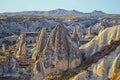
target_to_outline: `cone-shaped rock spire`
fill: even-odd
[[[40,32],[37,43],[36,44],[35,52],[34,53],[33,52],[32,59],[36,60],[40,55],[40,54],[43,50],[46,44],[47,39],[47,35],[46,30],[47,29],[43,28],[42,29]]]
[[[67,30],[64,26],[63,24],[57,24],[57,25],[51,32],[48,39],[45,47],[42,53],[40,59],[41,57],[41,63],[43,63],[42,66],[44,68],[41,68],[45,70],[44,71],[42,70],[39,71],[45,72],[44,75],[46,75],[50,73],[54,72],[58,71],[57,72],[66,70],[72,68],[74,68],[81,64],[81,53],[80,55],[79,50],[77,46],[74,42],[72,42]]]

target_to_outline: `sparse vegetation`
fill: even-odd
[[[62,76],[59,74],[52,76],[48,76],[43,80],[55,80],[56,78],[60,78]]]
[[[2,46],[0,46],[0,50],[2,50]]]
[[[6,56],[0,56],[0,62],[5,60],[6,58]]]

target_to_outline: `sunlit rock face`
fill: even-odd
[[[34,69],[35,74],[36,72],[42,75],[43,76],[44,74],[44,76],[50,73],[54,73],[54,72],[58,73],[65,70],[77,67],[78,66],[81,64],[81,55],[77,46],[74,42],[72,42],[67,30],[64,26],[65,25],[59,24],[51,31],[51,32],[48,39],[47,40],[46,46],[45,47],[43,51],[42,52],[41,57],[38,57],[40,58],[36,61]]]
[[[18,39],[18,42],[16,46],[16,57],[21,57],[25,58],[27,54],[27,52],[25,51],[27,51],[26,47],[26,43],[25,39],[26,35],[21,33],[21,34]]]
[[[97,36],[89,42],[87,44],[83,45],[80,47],[79,48],[82,53],[84,53],[85,56],[88,57],[92,55],[96,52],[101,50],[103,46],[111,44],[112,41],[116,41],[120,39],[120,25],[116,26],[110,28],[107,28],[99,33],[98,36]]]
[[[100,61],[100,63],[94,66],[93,71],[95,73],[99,76],[104,77],[108,76],[106,75],[107,73],[107,69],[108,67],[106,59],[102,59],[104,60]]]
[[[77,75],[76,75],[74,79],[77,80],[89,80],[87,79],[92,80],[107,80],[113,77],[118,71],[120,67],[120,45],[114,50],[116,51],[111,52],[110,55],[106,56],[101,59],[96,63],[92,64],[88,69],[81,73]]]
[[[39,34],[38,40],[36,44],[35,50],[32,56],[32,59],[37,60],[38,56],[39,57],[46,45],[47,39],[48,35],[47,37],[46,29],[44,28],[43,27]]]
[[[119,67],[120,69],[120,52],[119,54],[114,60],[111,67],[108,75],[109,75],[109,78],[112,78],[116,73],[117,72],[118,72]]]

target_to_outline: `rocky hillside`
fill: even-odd
[[[50,76],[53,78],[48,77],[44,79],[52,79],[54,78],[58,80],[60,79],[61,80],[67,79],[74,80],[89,80],[87,79],[92,80],[106,80],[110,79],[114,80],[114,78],[118,78],[118,80],[119,80],[119,75],[118,77],[119,72],[119,67],[120,69],[119,62],[119,57],[120,40],[119,38],[120,36],[117,36],[117,37],[115,35],[119,35],[120,34],[116,34],[112,33],[111,32],[111,36],[113,35],[117,38],[114,38],[108,39],[109,35],[105,37],[103,36],[105,35],[100,35],[101,33],[100,32],[98,37],[104,37],[100,39],[103,40],[105,40],[107,38],[108,40],[112,40],[110,39],[114,40],[108,44],[104,44],[106,45],[102,46],[102,49],[98,51],[95,51],[95,53],[90,55],[85,58],[84,57],[83,55],[82,60],[83,58],[82,64],[78,67],[71,70],[66,71],[61,74],[56,75],[56,77]],[[120,28],[120,26],[115,26],[117,27],[113,27],[103,30],[103,33],[103,34],[106,34],[106,30],[108,33],[111,29],[114,32],[115,31],[117,32],[115,33],[119,33],[120,30],[117,28]],[[92,47],[90,43],[92,43],[90,42],[86,44],[89,45],[87,44],[90,44],[89,47]],[[88,50],[92,50],[96,48],[90,48],[92,49],[88,49]],[[88,52],[84,53],[87,54],[91,54]],[[117,29],[119,31],[116,31]],[[85,46],[86,45],[85,43],[85,45],[82,46]],[[60,75],[59,77],[57,76]],[[117,77],[115,77],[116,75]],[[116,29],[113,29],[114,28]]]
[[[0,80],[120,80],[120,53],[120,15],[110,14],[104,14],[103,12],[99,11],[94,11],[91,13],[82,13],[75,10],[71,11],[67,11],[62,9],[57,9],[59,10],[54,10],[42,13],[43,12],[32,12],[29,14],[37,14],[35,15],[20,15],[24,13],[27,14],[27,12],[11,14],[7,13],[6,15],[4,14],[0,15]],[[53,14],[61,14],[52,16],[46,14],[48,13]],[[41,14],[45,14],[47,15],[37,15],[41,13]],[[70,14],[68,15],[62,15],[64,14]],[[71,14],[75,14],[76,15],[71,15]]]
[[[20,34],[20,32],[34,32],[39,31],[43,28],[41,27],[46,27],[47,32],[49,32],[54,28],[57,23],[61,22],[65,24],[66,26],[70,31],[70,34],[75,28],[76,27],[80,27],[84,30],[83,33],[86,34],[89,27],[91,27],[91,32],[94,34],[98,34],[101,29],[105,29],[107,27],[115,26],[120,24],[120,17],[119,15],[109,14],[104,14],[104,13],[100,11],[96,11],[96,10],[91,13],[89,13],[91,15],[87,15],[88,13],[82,13],[75,10],[71,11],[69,11],[61,9],[56,9],[58,10],[53,10],[46,12],[32,12],[31,10],[31,15],[26,15],[30,12],[23,12],[23,14],[19,15],[19,13],[13,14],[11,12],[11,16],[10,14],[1,14],[0,17],[0,38],[4,38],[3,37],[15,34]],[[52,14],[62,14],[62,15],[59,16],[60,15],[49,16],[50,12]],[[32,15],[35,13],[42,13],[43,15]],[[85,14],[83,15],[77,15],[78,14]],[[44,15],[44,14],[48,13],[48,15]],[[63,15],[64,14],[66,14],[68,15]],[[75,14],[77,14],[76,15],[72,15]]]
[[[114,77],[117,73],[118,74],[120,66],[119,65],[119,59],[120,53],[119,55],[120,50],[119,52],[120,48],[119,50],[120,46],[120,42],[117,42],[117,44],[114,43],[111,45],[113,48],[113,49],[109,47],[110,48],[106,50],[102,50],[103,52],[99,52],[99,55],[98,55],[94,57],[93,56],[90,58],[89,57],[87,61],[86,59],[87,64],[91,63],[90,65],[92,65],[86,69],[81,73],[80,73],[74,77],[74,80],[87,80],[89,77],[89,80],[106,80],[110,79],[115,80],[117,79],[114,79]],[[100,59],[96,57],[100,57],[103,53],[104,52],[104,57],[100,58],[102,59]],[[93,63],[90,62],[91,59],[92,61],[92,58],[94,58],[93,61],[94,59]],[[120,79],[119,76],[117,80],[118,80]],[[95,62],[96,59],[99,60]],[[111,52],[108,51],[110,50]],[[117,48],[116,46],[117,45]],[[105,55],[106,54],[108,55]]]
[[[109,14],[99,15],[80,15],[63,15],[59,16],[59,15],[52,16],[46,15],[21,15],[15,14],[17,15],[0,15],[0,45],[2,45],[2,43],[9,44],[15,44],[16,41],[17,43],[17,39],[16,37],[17,35],[17,37],[21,34],[19,33],[28,32],[32,32],[30,33],[39,32],[44,26],[46,29],[47,34],[50,34],[51,30],[56,26],[56,24],[60,22],[61,23],[65,25],[65,26],[68,30],[69,36],[70,34],[75,43],[77,43],[77,46],[81,46],[81,45],[86,43],[88,42],[94,37],[101,31],[108,27],[111,27],[116,25],[120,25],[120,15]],[[74,36],[77,35],[78,35],[78,37]],[[75,32],[76,29],[76,34]],[[10,38],[13,37],[12,39]]]
[[[119,55],[120,51],[119,52],[120,44],[120,32],[119,34],[120,30],[120,26],[113,26],[115,27],[108,28],[104,30],[100,33],[99,34],[99,35],[90,42],[85,45],[82,45],[85,46],[86,46],[85,50],[90,50],[94,51],[94,54],[90,54],[89,56],[89,52],[91,51],[86,52],[87,56],[85,63],[83,65],[89,64],[92,66],[89,66],[86,70],[81,73],[80,72],[77,76],[76,75],[74,79],[77,80],[87,80],[89,77],[89,80],[106,80],[110,79],[114,80],[118,80],[120,79],[118,76],[118,79],[113,79],[117,77],[114,76],[119,73],[119,67],[120,69],[119,63],[119,59],[120,53]],[[93,46],[91,45],[98,45],[96,46],[98,47],[94,46],[94,48],[88,49]],[[99,58],[102,54],[104,55],[104,56],[100,58],[102,59]],[[97,41],[95,44],[93,40],[96,40]],[[93,61],[91,64],[90,60],[94,60]],[[80,49],[84,48],[81,45],[81,48]],[[87,47],[89,44],[89,48]],[[100,48],[101,48],[100,50],[99,48]],[[98,52],[98,48],[99,50]],[[108,45],[110,46],[107,46]],[[98,54],[100,55],[97,55]],[[99,61],[96,61],[97,60]]]
[[[91,40],[91,41],[84,45],[83,45],[79,48],[85,56],[86,57],[88,57],[92,55],[98,51],[100,51],[101,50],[103,46],[111,44],[111,42],[112,42],[116,41],[120,39],[120,26],[113,26],[115,27],[107,28],[99,33],[98,36],[97,36]]]

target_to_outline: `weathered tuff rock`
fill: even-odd
[[[61,71],[68,70],[66,69],[74,68],[81,64],[81,55],[78,48],[75,43],[71,41],[70,37],[67,32],[67,30],[62,24],[58,24],[51,32],[46,44],[46,45],[41,55],[41,56],[36,62],[34,69],[34,74],[35,76],[38,75],[39,73],[39,76],[37,77],[35,77],[36,79],[36,80],[42,76],[46,76],[47,74],[56,72],[59,73]]]
[[[16,60],[13,55],[8,55],[10,56],[7,56],[5,61],[3,61],[0,65],[0,76],[5,76],[18,77],[20,76],[18,72],[19,72],[18,65],[17,61]]]
[[[47,28],[48,31],[52,31],[51,30],[56,24],[56,20],[55,22],[54,18],[42,18],[36,17],[35,19],[32,15],[31,18],[26,16],[26,18],[21,16],[20,18],[14,17],[8,17],[4,19],[0,19],[0,29],[1,27],[0,32],[5,33],[10,33],[8,34],[14,33],[29,32],[35,32],[40,30],[43,26]]]
[[[84,52],[85,57],[88,57],[92,55],[96,52],[101,50],[103,46],[111,44],[112,41],[116,41],[120,39],[120,25],[116,26],[110,28],[107,28],[99,33],[98,36],[97,36],[89,42],[87,44],[83,45],[78,49],[80,49],[83,54]]]
[[[91,28],[89,27],[87,31],[87,35],[89,35],[90,37],[91,33]]]
[[[46,45],[47,39],[47,35],[46,30],[47,29],[43,28],[42,29],[40,32],[37,43],[36,44],[35,51],[32,56],[32,59],[37,60],[37,59],[40,55],[40,52],[41,54]]]
[[[109,78],[112,78],[116,73],[120,67],[120,53],[114,60],[109,72]]]
[[[26,44],[25,37],[26,35],[21,33],[20,37],[18,38],[18,42],[16,46],[16,54],[17,52],[16,57],[21,57],[25,58],[27,54]]]
[[[108,79],[113,77],[119,70],[120,66],[120,45],[114,44],[118,46],[117,47],[113,52],[110,52],[110,54],[106,56],[105,56],[98,61],[98,62],[93,64],[89,67],[83,72],[77,75],[74,79],[77,80],[89,80],[87,79],[92,80],[108,80]],[[119,41],[120,39],[120,26],[116,26],[114,27],[108,28],[104,30],[95,38],[90,42],[87,44],[83,46],[85,46],[84,48],[90,52],[88,53],[87,53],[88,55],[87,56],[88,58],[90,54],[89,53],[93,53],[89,51],[92,51],[97,52],[97,51],[99,48],[109,44],[111,44],[112,41]],[[100,56],[95,56],[98,57]],[[100,49],[99,51],[101,51]]]
[[[120,67],[120,45],[114,50],[116,51],[111,52],[110,55],[106,56],[101,59],[96,63],[91,65],[87,70],[82,73],[79,74],[75,76],[74,80],[89,80],[87,79],[92,80],[109,80],[107,79],[111,78],[116,74]]]
[[[78,46],[80,46],[80,38],[76,28],[75,28],[71,36],[72,42],[73,40],[76,44],[77,43]],[[81,34],[81,36],[82,36],[82,35]]]
[[[5,52],[6,50],[6,45],[4,44],[2,44],[2,51]]]
[[[41,59],[40,59],[36,61],[33,69],[34,77],[31,79],[36,80],[43,80],[44,73],[44,69],[43,62],[42,63]]]
[[[93,69],[93,72],[97,74],[97,75],[102,77],[105,76],[106,78],[107,74],[106,76],[107,72],[107,69],[108,67],[106,59],[102,59],[104,60],[100,61],[100,63],[95,65]]]

